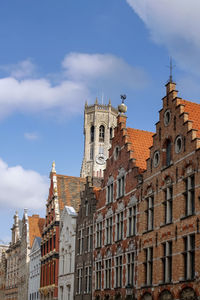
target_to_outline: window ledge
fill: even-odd
[[[161,172],[171,167],[172,165],[173,167],[173,163],[171,162],[168,166],[164,166],[161,168]]]
[[[140,287],[145,288],[152,288],[153,286],[153,284],[148,285],[146,284],[145,284]]]
[[[168,281],[170,282],[161,282],[157,285],[161,286],[168,285],[172,284],[172,281]]]
[[[171,222],[165,223],[161,225],[160,224],[160,228],[173,224],[172,220]]]
[[[190,279],[184,279],[178,281],[180,282],[192,282],[196,280],[195,277]]]
[[[193,214],[183,216],[179,219],[182,220],[183,220],[196,215],[195,213],[191,213]]]
[[[151,230],[147,230],[142,233],[142,234],[146,234],[151,232],[155,230],[153,229],[149,229]]]

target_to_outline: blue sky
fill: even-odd
[[[200,61],[199,57],[200,41],[198,12],[200,7],[198,0],[164,0],[159,2],[155,0],[87,0],[83,1],[73,0],[42,0],[28,1],[22,0],[14,1],[9,0],[0,2],[0,109],[0,173],[1,177],[0,186],[1,191],[0,200],[0,223],[1,227],[0,240],[9,241],[13,215],[16,209],[22,217],[23,208],[29,208],[29,214],[38,212],[44,215],[45,202],[48,192],[48,177],[53,159],[55,160],[57,173],[75,176],[79,176],[83,152],[83,112],[85,100],[92,104],[98,96],[100,102],[108,103],[109,97],[114,107],[120,103],[120,93],[127,93],[128,119],[128,126],[153,131],[158,120],[158,112],[162,104],[161,98],[165,95],[165,84],[169,76],[169,57],[172,56],[175,65],[174,76],[181,97],[198,102],[200,97],[199,78]]]

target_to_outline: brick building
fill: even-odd
[[[47,300],[58,299],[58,278],[59,256],[59,231],[60,217],[61,213],[65,206],[72,206],[77,212],[80,202],[80,191],[84,188],[85,179],[83,178],[60,175],[56,174],[55,163],[53,163],[52,168],[50,175],[50,185],[49,194],[46,205],[46,217],[45,224],[42,235],[41,248],[41,281],[40,286],[41,300]]]
[[[200,236],[199,232],[200,198],[199,184],[200,180],[199,168],[200,148],[200,105],[182,99],[177,96],[176,85],[171,80],[166,86],[166,95],[163,99],[163,106],[159,113],[159,120],[156,125],[156,133],[153,138],[153,144],[150,150],[150,157],[147,162],[147,169],[143,176],[143,183],[139,199],[139,214],[138,233],[139,243],[138,260],[137,299],[169,299],[195,299],[200,296]]]
[[[109,151],[109,155],[104,173],[104,177],[94,217],[94,250],[93,297],[96,299],[125,299],[126,297],[132,299],[135,292],[135,287],[137,279],[136,272],[137,248],[137,230],[136,226],[138,219],[138,193],[137,189],[141,184],[141,174],[144,170],[146,166],[146,160],[149,155],[149,148],[152,144],[152,133],[146,131],[138,130],[126,127],[125,105],[121,104],[118,110],[122,112],[118,115],[117,124],[112,141],[112,146]]]
[[[77,219],[76,234],[75,262],[75,274],[74,295],[74,299],[79,300],[87,300],[92,299],[92,280],[93,258],[93,216],[95,212],[96,208],[96,204],[100,188],[101,180],[96,178],[87,177],[85,186],[84,190],[81,194],[81,201]]]
[[[5,295],[5,299],[18,300],[28,300],[28,289],[29,267],[29,257],[30,249],[32,246],[33,241],[36,236],[41,236],[42,228],[44,224],[44,220],[37,215],[27,216],[27,211],[25,208],[22,220],[20,220],[17,212],[15,213],[14,218],[14,223],[12,229],[12,240],[6,252],[6,274]]]

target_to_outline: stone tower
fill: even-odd
[[[84,117],[84,134],[85,138],[84,147],[84,155],[81,170],[81,177],[85,177],[89,176],[96,177],[103,177],[103,171],[106,166],[106,160],[108,156],[108,150],[111,146],[111,142],[114,132],[114,128],[116,127],[117,121],[118,110],[111,106],[110,100],[108,105],[98,104],[97,98],[94,105],[85,104]]]

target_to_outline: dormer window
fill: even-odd
[[[94,126],[92,125],[90,129],[90,142],[94,142]]]
[[[99,128],[99,142],[104,142],[105,132],[105,128],[102,124]]]

